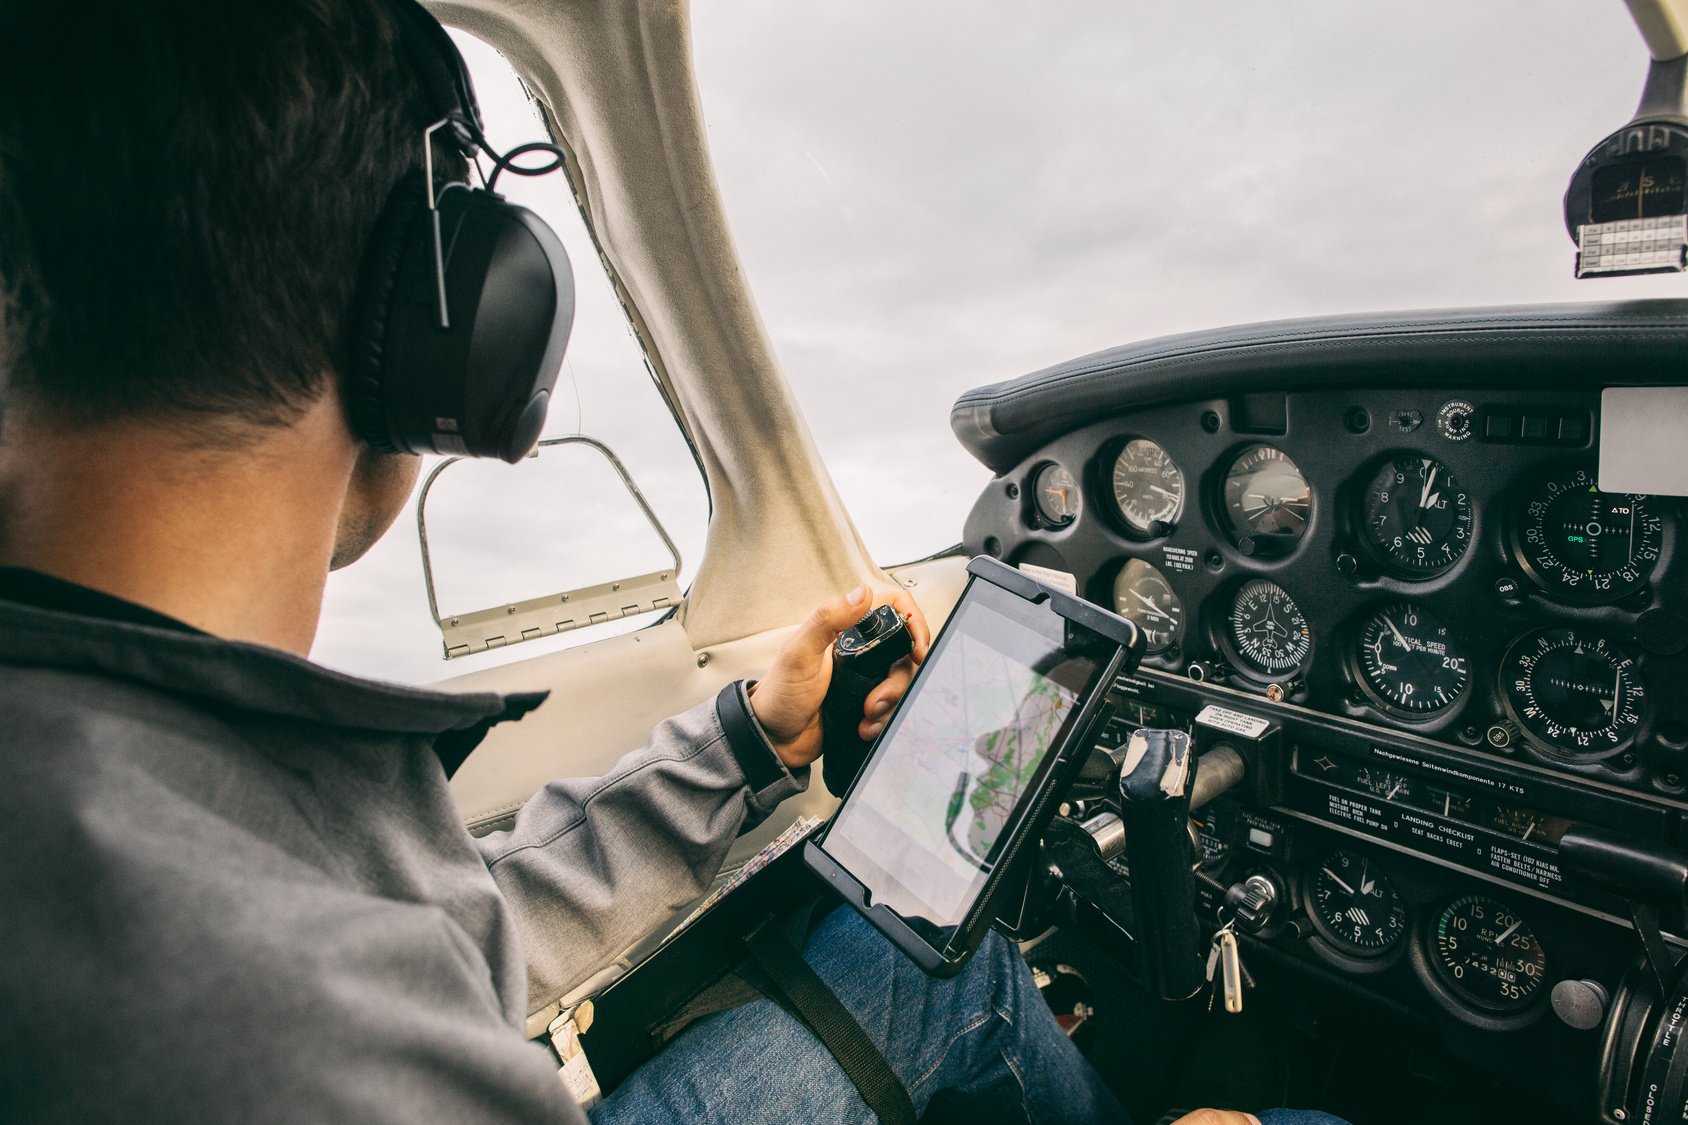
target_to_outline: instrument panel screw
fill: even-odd
[[[1371,424],[1369,414],[1364,408],[1356,407],[1347,412],[1345,423],[1350,432],[1357,435],[1366,433],[1369,429]]]
[[[1213,411],[1207,411],[1202,414],[1200,423],[1203,430],[1210,434],[1217,433],[1220,428],[1221,422],[1219,415]]]
[[[1020,491],[1017,484],[1011,482],[1006,485],[1005,492],[1009,499],[1017,499]]]
[[[706,667],[709,662],[709,655],[707,652],[698,654],[697,659],[697,666],[700,668]]]

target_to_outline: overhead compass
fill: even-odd
[[[1362,529],[1364,541],[1384,566],[1405,578],[1426,578],[1449,568],[1461,558],[1472,540],[1473,508],[1467,493],[1443,463],[1427,456],[1403,456],[1384,463],[1369,482],[1362,497]]]

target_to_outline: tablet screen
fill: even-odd
[[[1045,604],[1030,603],[986,582],[972,583],[826,835],[822,848],[868,888],[871,905],[884,905],[899,914],[922,937],[942,949],[945,933],[961,924],[996,863],[1022,801],[1047,774],[1105,665],[1096,657],[1066,651],[1066,622]]]

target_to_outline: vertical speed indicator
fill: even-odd
[[[1468,660],[1455,643],[1447,626],[1424,610],[1405,602],[1389,605],[1374,614],[1363,624],[1355,660],[1364,687],[1386,710],[1412,718],[1426,718],[1441,712],[1455,703],[1469,684]]]

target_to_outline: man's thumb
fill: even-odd
[[[848,593],[831,599],[819,605],[799,629],[800,642],[804,648],[817,652],[832,644],[837,636],[858,622],[867,612],[871,602],[871,590],[866,584]]]

